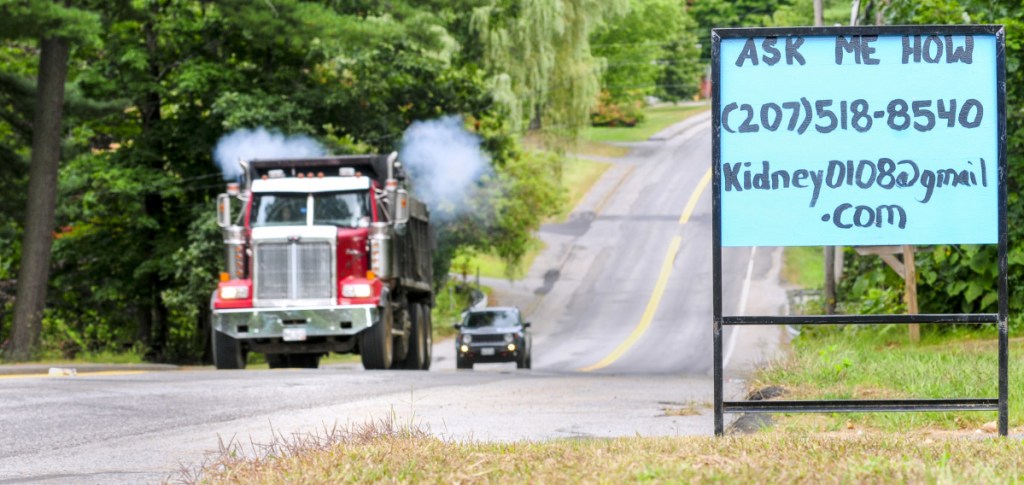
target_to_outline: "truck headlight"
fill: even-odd
[[[512,343],[514,340],[514,335],[512,334],[505,334],[504,337],[504,341],[507,343]]]
[[[342,296],[346,298],[366,298],[372,296],[372,289],[370,285],[364,283],[362,284],[344,284],[342,290]]]
[[[225,300],[248,299],[249,295],[249,288],[246,286],[224,286],[219,289],[220,299]]]
[[[463,335],[462,338],[462,342],[465,344],[470,344],[472,341],[472,336],[470,335]]]

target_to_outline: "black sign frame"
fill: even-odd
[[[1005,30],[1002,25],[918,25],[910,26],[817,27],[783,28],[728,28],[712,29],[712,151],[713,276],[714,432],[716,436],[724,435],[724,413],[863,412],[982,411],[998,411],[998,435],[1006,436],[1008,432],[1008,270],[1006,119]],[[998,313],[891,315],[738,316],[723,315],[722,303],[721,140],[721,91],[720,43],[723,39],[795,35],[803,36],[900,35],[992,35],[996,38],[998,161]],[[962,323],[993,324],[998,325],[998,397],[992,398],[854,400],[805,400],[723,401],[723,326],[762,325],[904,324],[958,324]]]

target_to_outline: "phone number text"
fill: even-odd
[[[865,99],[845,100],[836,101],[831,99],[811,101],[803,97],[798,100],[777,103],[771,102],[762,104],[758,107],[745,103],[732,102],[724,106],[721,115],[721,128],[730,133],[757,133],[763,129],[770,132],[783,131],[795,132],[802,135],[812,127],[819,133],[826,134],[837,130],[867,132],[877,125],[897,131],[912,129],[921,132],[928,132],[938,127],[974,129],[980,126],[984,117],[984,109],[981,102],[972,98],[964,100],[953,99],[915,100],[893,99],[882,109],[873,109]]]

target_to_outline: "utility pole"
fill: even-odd
[[[823,0],[813,0],[814,16],[814,26],[818,27],[823,26]]]
[[[904,296],[908,314],[919,314],[917,294],[915,254],[916,247],[911,245],[902,245],[904,271],[903,276],[905,283],[905,292]],[[916,343],[920,341],[920,328],[919,324],[909,324],[909,338],[912,343]]]
[[[835,246],[824,246],[824,314],[830,315],[835,313],[835,305],[836,301],[835,288],[835,268],[834,264],[835,256]]]

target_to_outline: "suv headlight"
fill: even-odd
[[[512,343],[514,340],[514,335],[509,333],[504,335],[504,341],[507,343]]]
[[[372,290],[371,285],[363,283],[361,284],[344,284],[342,290],[342,296],[346,298],[366,298],[372,296]]]
[[[246,286],[224,286],[220,288],[219,293],[220,299],[225,300],[247,299],[249,296],[249,288]]]
[[[465,344],[470,344],[472,341],[472,336],[470,335],[463,335],[462,338],[462,342]]]

